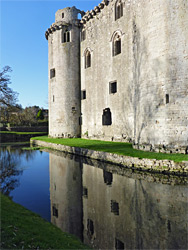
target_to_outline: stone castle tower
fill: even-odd
[[[53,137],[76,137],[80,136],[80,126],[79,119],[81,110],[80,103],[80,26],[77,17],[80,11],[74,7],[70,8],[68,8],[57,10],[55,17],[55,21],[47,31],[45,34],[48,40],[49,56],[49,127],[49,135]]]
[[[73,7],[57,11],[55,23],[46,31],[49,47],[49,136],[56,137],[79,137],[103,140],[124,141],[132,142],[135,148],[146,150],[166,152],[188,153],[188,27],[188,0],[104,0],[92,10],[85,13]],[[83,16],[81,20],[77,19],[78,12]]]

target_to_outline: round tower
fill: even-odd
[[[78,20],[78,13],[82,14],[82,12],[74,7],[57,10],[55,17],[55,21],[46,32],[45,35],[48,42],[48,68],[49,90],[49,136],[54,137],[80,137],[80,115],[81,111],[80,94],[80,20]]]

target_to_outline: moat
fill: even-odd
[[[22,146],[6,145],[0,147],[0,155],[2,176],[1,187],[2,192],[12,197],[12,200],[39,214],[46,219],[65,231],[76,235],[85,243],[96,249],[187,249],[187,238],[188,228],[186,219],[188,210],[187,187],[185,177],[167,176],[142,173],[136,172],[105,163],[55,151],[42,151],[22,150]]]

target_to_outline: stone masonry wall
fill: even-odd
[[[96,138],[106,140],[133,141],[137,148],[156,150],[168,148],[169,152],[187,152],[188,138],[188,74],[187,70],[188,66],[188,47],[187,43],[188,35],[188,2],[185,0],[151,0],[135,1],[123,0],[123,16],[115,21],[115,5],[116,1],[103,1],[102,6],[96,7],[90,12],[83,17],[83,28],[86,32],[86,39],[81,42],[81,89],[86,91],[86,99],[81,101],[82,119],[82,137]],[[121,33],[121,53],[115,56],[112,55],[113,37],[115,32]],[[104,108],[110,108],[112,116],[112,124],[107,126],[102,126],[102,116]],[[88,48],[91,52],[91,67],[85,69],[85,52]],[[117,92],[113,94],[109,94],[109,83],[113,81],[117,81]]]

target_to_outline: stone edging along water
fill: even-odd
[[[66,152],[77,155],[87,157],[98,160],[123,166],[133,169],[142,170],[152,172],[157,172],[167,174],[187,175],[188,171],[188,161],[185,161],[178,163],[171,160],[164,160],[148,159],[144,158],[142,159],[134,157],[127,156],[110,153],[106,152],[90,150],[90,149],[76,147],[72,147],[64,145],[46,142],[32,139],[30,141],[32,145],[36,145],[53,149],[60,151]]]

